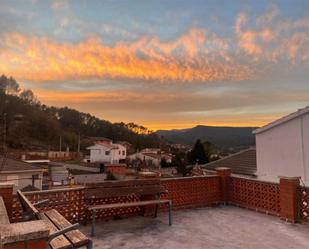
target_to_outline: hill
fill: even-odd
[[[122,122],[120,123],[112,123],[106,120],[100,119],[88,113],[84,113],[67,107],[60,108],[47,106],[40,103],[31,90],[22,90],[17,82],[12,78],[8,78],[3,75],[0,78],[0,150],[3,149],[4,142],[9,149],[54,150],[59,149],[60,137],[62,142],[62,149],[69,147],[71,151],[77,151],[79,134],[81,138],[81,149],[83,149],[91,144],[89,137],[105,137],[114,140],[122,140],[127,141],[132,144],[135,148],[140,149],[146,147],[157,147],[160,143],[160,137],[146,128],[133,123],[126,124]]]
[[[197,139],[201,139],[203,141],[208,141],[222,148],[237,147],[246,147],[250,146],[255,145],[255,138],[252,131],[258,127],[223,127],[207,126],[199,125],[192,128],[187,129],[173,130],[158,130],[156,133],[165,139],[169,142],[173,143],[190,144],[194,144]]]

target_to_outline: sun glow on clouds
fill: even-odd
[[[28,36],[16,32],[2,34],[0,44],[0,70],[9,75],[13,75],[19,79],[34,81],[87,79],[139,79],[147,81],[173,82],[237,81],[260,78],[265,70],[265,62],[272,63],[284,60],[295,64],[299,62],[308,62],[309,56],[309,19],[289,20],[283,21],[278,18],[278,10],[272,7],[268,12],[254,20],[255,25],[249,25],[247,13],[242,12],[236,17],[234,29],[235,37],[223,38],[204,29],[192,28],[185,33],[170,41],[164,41],[156,36],[143,36],[134,41],[128,42],[120,41],[111,46],[107,45],[99,37],[93,37],[77,43],[61,43],[41,36]]]
[[[186,82],[193,81],[240,80],[252,78],[253,71],[246,65],[242,65],[228,55],[228,44],[225,40],[213,35],[208,35],[205,30],[197,29],[191,29],[185,34],[172,41],[162,41],[157,37],[142,37],[136,41],[130,43],[118,42],[113,46],[107,46],[99,38],[91,38],[76,44],[61,44],[43,37],[28,37],[18,33],[7,33],[3,35],[2,44],[3,51],[0,55],[0,59],[6,64],[0,63],[0,67],[7,67],[6,74],[14,74],[17,78],[35,81],[83,79],[95,78],[108,79],[120,78],[165,81],[182,81]]]
[[[214,27],[201,26],[197,23],[190,25],[187,31],[167,39],[163,39],[160,32],[135,32],[115,22],[99,23],[103,28],[103,33],[97,32],[96,21],[88,23],[81,18],[74,20],[70,1],[56,0],[51,2],[52,11],[56,17],[56,23],[62,32],[79,33],[75,30],[82,26],[79,32],[83,34],[72,42],[64,42],[58,35],[43,36],[44,32],[34,30],[30,33],[14,31],[0,33],[0,72],[13,77],[31,87],[42,102],[53,105],[67,105],[115,121],[134,121],[154,129],[163,128],[182,128],[204,123],[212,125],[261,125],[281,116],[279,103],[302,104],[308,100],[309,93],[303,85],[304,79],[298,72],[304,73],[309,65],[309,18],[286,16],[274,5],[270,5],[268,9],[258,16],[242,11],[235,13],[233,26],[226,24],[225,31],[217,34]],[[297,76],[291,79],[299,85],[290,91],[279,89],[284,80],[279,79],[278,72],[284,72],[287,76],[294,68]],[[245,106],[267,109],[277,103],[277,109],[270,112],[258,113],[247,109],[242,113],[236,112]],[[115,33],[118,40],[111,39]],[[210,82],[217,84],[206,84]]]

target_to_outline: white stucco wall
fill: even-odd
[[[98,162],[107,163],[118,164],[119,162],[119,160],[125,159],[127,154],[126,147],[123,146],[119,144],[113,144],[113,145],[118,147],[118,149],[111,149],[110,147],[98,144],[90,147],[89,146],[90,152],[90,161],[93,162]],[[108,150],[109,154],[107,156],[106,153]]]
[[[257,173],[258,177],[274,181],[278,181],[278,176],[301,176],[307,185],[309,182],[309,114],[304,115],[296,118],[257,134],[256,135],[257,163]]]
[[[111,152],[107,155],[106,156],[106,151],[109,151],[111,150],[101,146],[97,146],[96,148],[92,148],[90,151],[90,161],[93,162],[110,162],[111,160]]]

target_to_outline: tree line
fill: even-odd
[[[26,149],[55,150],[59,150],[59,141],[61,136],[62,148],[69,147],[71,151],[77,151],[78,143],[80,137],[80,146],[83,150],[92,143],[89,137],[105,137],[115,141],[119,140],[126,141],[132,144],[134,148],[140,149],[147,147],[159,147],[162,142],[159,136],[142,126],[132,123],[127,124],[123,123],[113,123],[96,117],[90,114],[66,107],[60,107],[48,106],[41,103],[30,89],[21,89],[17,81],[14,78],[3,75],[0,78],[0,141],[2,141],[2,148],[6,147],[16,149]]]

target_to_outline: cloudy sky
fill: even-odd
[[[32,89],[42,102],[51,105],[72,107],[111,121],[135,122],[153,129],[187,128],[198,124],[238,126],[260,126],[290,112],[309,105],[309,0],[256,1],[242,0],[237,1],[175,0],[90,0],[78,1],[0,0],[0,73],[15,77],[23,87]]]

